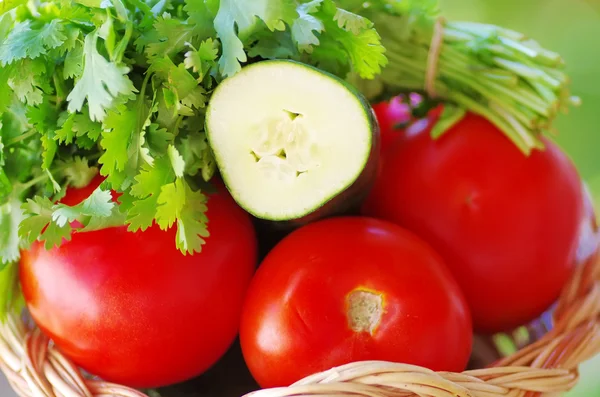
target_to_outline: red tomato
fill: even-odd
[[[26,302],[34,320],[67,356],[86,370],[107,380],[135,387],[157,387],[182,381],[200,374],[214,364],[226,351],[237,335],[244,294],[255,270],[257,251],[254,229],[248,217],[222,188],[218,193],[211,194],[207,203],[210,235],[200,254],[184,256],[175,247],[175,229],[164,232],[154,226],[143,232],[130,233],[124,227],[74,234],[71,241],[49,251],[38,243],[22,255],[20,278]],[[97,184],[92,182],[85,191],[71,191],[65,200],[75,204],[70,197],[86,198]]]
[[[286,386],[310,374],[351,362],[363,360],[385,360],[415,364],[438,370],[461,371],[466,365],[471,352],[472,326],[468,309],[461,291],[441,259],[428,245],[411,233],[389,222],[363,217],[336,217],[306,225],[290,234],[269,253],[259,269],[250,287],[243,310],[240,337],[244,358],[255,379],[263,387]]]
[[[407,124],[412,120],[411,108],[409,103],[405,102],[402,97],[396,96],[388,101],[380,102],[372,106],[379,124],[381,140],[381,148],[384,149],[391,145],[399,136],[402,132]]]
[[[434,247],[445,259],[465,293],[471,309],[476,330],[487,333],[512,329],[537,317],[555,301],[574,267],[580,220],[583,215],[581,181],[573,164],[555,144],[545,138],[546,149],[526,156],[492,124],[480,116],[469,114],[438,140],[431,140],[429,128],[416,131],[387,152],[377,182],[363,208],[362,213],[392,221],[414,232]]]

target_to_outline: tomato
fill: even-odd
[[[372,106],[379,124],[382,150],[391,145],[399,136],[403,131],[405,126],[412,120],[411,107],[401,96],[396,96],[387,101],[380,102],[373,105]]]
[[[243,355],[253,376],[262,387],[286,386],[310,374],[343,364],[363,360],[385,360],[415,364],[438,370],[460,371],[465,368],[471,351],[472,327],[469,311],[461,291],[440,257],[424,242],[411,233],[389,222],[363,217],[335,217],[309,224],[289,234],[266,256],[250,286],[243,311],[240,334]]]
[[[64,354],[86,370],[106,380],[134,387],[156,387],[180,382],[200,374],[213,365],[227,350],[237,336],[244,294],[254,272],[257,259],[256,237],[250,219],[222,188],[208,197],[209,235],[201,253],[184,256],[175,247],[175,229],[164,232],[154,226],[143,232],[130,233],[123,227],[73,234],[72,240],[46,252],[40,243],[23,253],[20,269],[20,278],[27,305],[35,322],[51,338]],[[71,190],[63,200],[75,204],[73,197],[86,198],[100,181],[96,178],[85,190]]]
[[[583,213],[581,181],[575,167],[568,157],[551,140],[543,139],[547,149],[535,151],[527,157],[490,122],[475,114],[468,115],[436,141],[431,138],[429,128],[417,130],[386,152],[381,170],[374,187],[364,205],[362,213],[394,222],[412,231],[429,243],[442,255],[465,293],[470,306],[476,331],[490,333],[512,329],[537,317],[557,299],[563,286],[573,271],[578,242],[579,228]]]

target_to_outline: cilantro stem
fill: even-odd
[[[44,182],[50,178],[50,175],[58,173],[67,168],[68,168],[68,165],[52,168],[49,173],[45,173],[24,183],[18,184],[16,186],[19,192],[21,193],[26,191],[32,187],[40,183]],[[97,159],[101,157],[102,153],[96,153],[85,157],[89,160],[93,160]]]
[[[23,184],[19,184],[18,187],[21,192],[26,191],[32,187],[38,184],[46,181],[49,177],[47,174],[44,174],[34,178]]]
[[[8,140],[5,146],[11,146],[17,144],[30,138],[39,133],[36,129],[33,128],[20,135]]]
[[[571,98],[568,77],[564,70],[564,63],[560,55],[545,49],[522,34],[493,25],[470,22],[446,21],[444,25],[440,54],[437,58],[434,86],[429,88],[437,97],[485,117],[492,122],[526,154],[541,147],[540,135],[551,126],[558,113],[565,110],[571,105],[577,105],[578,101]],[[379,78],[380,91],[372,94],[379,100],[384,96],[413,91],[427,93],[428,62],[436,24],[439,20],[440,14],[415,0],[404,5],[384,10],[377,7],[363,6],[362,14],[373,22],[380,33],[389,63],[383,70]]]

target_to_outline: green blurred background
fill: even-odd
[[[574,160],[582,176],[589,185],[598,208],[600,209],[600,159],[598,155],[600,144],[600,97],[600,0],[440,0],[442,11],[447,18],[453,20],[471,20],[501,25],[521,32],[538,41],[545,47],[561,54],[566,61],[567,70],[571,77],[573,94],[581,97],[583,104],[557,120],[557,127],[559,134],[555,139]],[[581,380],[578,386],[568,394],[568,397],[600,397],[600,355],[581,366]]]

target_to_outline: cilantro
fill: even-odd
[[[320,9],[316,14],[324,23],[326,33],[320,36],[321,44],[312,51],[312,57],[318,62],[322,62],[326,65],[343,65],[347,63],[343,61],[342,55],[350,58],[350,70],[356,72],[361,78],[370,79],[381,72],[381,67],[387,65],[387,60],[384,54],[385,50],[380,44],[380,37],[376,30],[372,29],[372,23],[363,17],[337,8],[332,0],[324,0]],[[343,67],[333,67],[338,73],[347,69]]]
[[[127,220],[130,231],[143,230],[151,226],[156,215],[157,204],[160,193],[163,186],[173,182],[175,179],[175,173],[169,161],[165,156],[157,159],[154,165],[147,164],[143,165],[141,171],[135,178],[135,183],[132,187],[130,192],[135,198],[133,202],[132,207],[128,214]]]
[[[128,96],[136,90],[126,74],[130,68],[120,65],[107,61],[97,50],[98,33],[97,31],[86,36],[84,46],[84,67],[82,75],[67,98],[69,102],[68,110],[71,112],[80,111],[86,98],[88,102],[91,121],[102,121],[106,114],[107,109],[111,108],[114,97],[121,95]]]
[[[60,20],[54,19],[46,24],[35,26],[33,22],[29,20],[21,22],[15,24],[10,32],[0,45],[0,63],[3,65],[10,64],[17,60],[28,58],[34,59],[44,54],[50,49],[60,46],[67,38],[64,33],[64,28]]]
[[[293,1],[285,0],[259,0],[249,1],[221,0],[219,10],[214,21],[215,28],[223,46],[223,54],[219,62],[220,70],[224,76],[230,76],[238,72],[241,68],[240,62],[245,62],[247,58],[241,38],[247,38],[257,24],[257,17],[263,21],[271,31],[285,29],[285,23],[291,26],[298,15]]]
[[[161,190],[161,194],[158,199],[159,208],[157,212],[157,218],[163,223],[168,223],[173,220],[177,220],[177,225],[176,246],[183,254],[190,253],[200,252],[205,241],[205,238],[209,236],[209,232],[207,228],[208,220],[206,216],[207,206],[207,197],[199,191],[192,191],[188,184],[181,179],[178,179],[174,184],[168,185]]]
[[[199,75],[199,81],[202,81],[211,69],[218,55],[218,42],[211,39],[207,39],[200,44],[198,50],[194,49],[192,45],[188,45],[193,49],[185,53],[185,57],[184,64],[187,69],[191,69]]]
[[[20,202],[13,200],[0,206],[0,270],[2,270],[7,264],[18,260],[20,256],[19,247],[20,249],[20,241],[18,233],[18,228],[23,216],[22,212],[20,208]]]
[[[25,217],[20,225],[19,232],[20,237],[30,244],[37,240],[45,242],[45,248],[49,249],[71,239],[72,233],[77,230],[83,232],[94,231],[98,226],[105,227],[122,225],[122,217],[116,209],[116,204],[113,202],[111,192],[97,188],[90,196],[75,206],[69,206],[62,204],[53,204],[49,199],[40,197],[29,199],[22,207]]]
[[[97,189],[88,198],[77,205],[72,207],[64,205],[56,205],[52,215],[52,220],[60,227],[72,222],[73,222],[81,217],[107,217],[111,215],[114,205],[110,191],[108,191]]]
[[[307,3],[301,4],[298,7],[299,18],[295,20],[292,26],[292,35],[293,39],[297,44],[300,50],[311,53],[313,45],[319,45],[319,39],[316,34],[321,33],[325,28],[322,21],[311,14],[317,12],[323,0],[314,0]]]
[[[48,87],[47,76],[45,76],[46,68],[43,58],[39,58],[34,60],[26,59],[17,62],[11,70],[11,74],[8,84],[20,101],[34,106],[43,102],[43,92],[42,88]]]
[[[67,186],[72,186],[76,188],[82,188],[88,185],[91,180],[98,174],[98,167],[90,166],[88,160],[79,156],[66,160],[61,160],[57,161],[57,165],[60,170],[62,176],[65,178]]]
[[[77,77],[80,77],[83,71],[84,61],[83,45],[79,42],[76,42],[73,48],[67,53],[64,64],[63,75],[65,79]]]
[[[49,249],[71,239],[71,227],[68,223],[60,226],[52,220],[53,210],[53,203],[47,198],[38,196],[33,199],[28,199],[22,208],[26,218],[20,223],[19,232],[20,237],[30,244],[37,240],[45,241],[45,248]]]
[[[90,0],[33,2],[8,0],[0,4],[0,263],[9,264],[18,259],[19,249],[40,240],[47,249],[69,240],[73,232],[86,232],[117,225],[125,225],[129,231],[144,230],[156,223],[161,229],[178,228],[175,244],[184,255],[201,251],[209,232],[207,184],[218,171],[204,129],[204,112],[214,89],[221,81],[238,72],[244,63],[271,58],[295,59],[325,68],[343,78],[352,70],[364,77],[375,75],[385,63],[383,48],[371,23],[365,19],[337,8],[331,0],[298,1],[294,0],[202,0],[156,1]],[[71,208],[60,203],[68,187],[85,187],[99,172],[107,181],[85,201]],[[119,204],[112,200],[108,187],[119,192]],[[0,273],[0,295],[8,293],[3,277]]]
[[[93,143],[99,138],[102,131],[102,126],[101,124],[90,119],[88,108],[84,107],[81,113],[70,113],[64,112],[59,115],[58,124],[60,128],[55,131],[55,139],[60,143],[71,144],[75,138],[88,137]]]
[[[147,45],[146,53],[149,60],[159,57],[171,56],[179,52],[185,48],[186,44],[192,40],[196,33],[192,26],[180,20],[167,17],[160,17],[154,24],[155,32],[152,32],[154,40]]]

